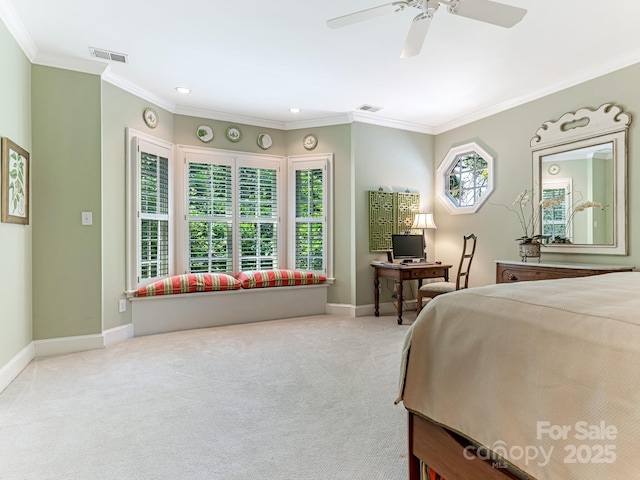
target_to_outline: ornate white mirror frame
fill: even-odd
[[[583,202],[590,201],[603,203],[604,211],[613,215],[600,223],[605,223],[606,235],[600,240],[560,243],[546,243],[544,251],[556,253],[602,254],[627,255],[627,193],[626,176],[627,154],[627,133],[632,117],[615,104],[607,103],[595,110],[583,108],[575,112],[566,113],[556,121],[547,121],[538,129],[530,144],[533,158],[533,168],[534,198],[540,201],[543,191],[543,174],[556,175],[555,186],[561,182],[571,185],[571,178],[562,178],[562,161],[554,161],[565,158],[573,152],[606,148],[612,168],[609,175],[592,171],[588,175],[594,178],[600,176],[599,180],[607,180],[606,201],[587,197],[592,195],[592,184],[586,185],[586,192],[582,190],[584,185],[576,187],[576,193],[568,197],[565,222],[570,222],[575,217],[575,208],[578,201]],[[592,224],[588,233],[592,239],[598,237],[593,232],[598,226],[598,221],[588,216]],[[540,221],[540,229],[538,233],[542,234],[542,221]],[[564,225],[565,230],[569,230],[568,226]]]

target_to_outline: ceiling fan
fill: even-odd
[[[378,6],[328,20],[327,25],[332,28],[339,28],[390,13],[400,12],[409,7],[416,8],[420,13],[414,18],[408,34],[400,58],[408,58],[419,54],[427,34],[431,20],[440,5],[446,5],[449,13],[508,28],[512,27],[520,21],[528,11],[525,9],[487,0],[402,0]]]

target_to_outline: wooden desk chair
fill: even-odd
[[[474,234],[470,234],[463,237],[464,241],[463,248],[457,275],[455,282],[449,282],[441,281],[425,284],[418,289],[417,304],[417,314],[422,310],[422,298],[433,298],[439,295],[466,288],[468,288],[469,274],[471,265],[475,251],[477,236]],[[465,278],[462,284],[462,278]]]

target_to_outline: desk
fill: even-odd
[[[375,309],[375,316],[379,316],[379,278],[390,278],[396,281],[397,289],[397,308],[398,316],[397,320],[398,324],[402,324],[403,292],[403,284],[404,280],[418,280],[420,287],[422,284],[422,280],[428,278],[444,278],[445,281],[449,281],[449,270],[453,265],[425,263],[419,264],[399,264],[378,262],[374,262],[370,264],[374,269],[374,287]]]

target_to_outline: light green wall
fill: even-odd
[[[353,231],[355,215],[353,200],[353,191],[354,175],[351,130],[353,126],[346,124],[342,125],[291,130],[286,132],[286,154],[292,156],[313,153],[333,153],[334,159],[333,185],[334,199],[334,217],[333,221],[334,243],[334,271],[335,281],[328,291],[328,302],[340,304],[355,304],[354,282],[355,276],[355,263],[354,254],[355,248]],[[303,147],[303,137],[312,132],[318,139],[318,145],[311,153]]]
[[[352,290],[352,283],[354,263],[352,253],[352,238],[351,234],[353,214],[350,197],[352,176],[350,125],[342,125],[287,131],[237,124],[242,133],[242,140],[234,144],[225,138],[226,128],[234,123],[179,115],[175,115],[174,142],[178,144],[245,152],[289,156],[311,154],[334,153],[334,192],[335,196],[334,237],[334,274],[337,280],[328,290],[328,302],[353,304],[355,300]],[[214,140],[205,144],[194,136],[198,125],[210,125],[214,133]],[[308,133],[314,133],[318,139],[318,145],[313,152],[306,151],[302,144],[302,139]],[[273,146],[266,151],[258,147],[256,140],[259,133],[268,133],[272,136]]]
[[[126,197],[126,164],[125,131],[127,127],[173,143],[174,115],[167,111],[119,88],[107,82],[102,82],[102,185],[102,213],[103,229],[102,252],[103,286],[103,300],[102,310],[104,330],[131,323],[131,309],[128,301],[126,313],[118,313],[118,301],[125,298],[124,292],[126,288],[126,249],[125,239]],[[144,122],[142,113],[146,107],[153,107],[159,115],[159,125],[154,129],[150,129]]]
[[[332,153],[334,157],[334,199],[335,203],[334,224],[334,273],[336,281],[328,290],[328,302],[352,304],[356,301],[353,289],[354,268],[353,251],[353,206],[351,197],[353,177],[352,173],[351,124],[288,131],[237,124],[242,132],[242,140],[234,144],[225,138],[226,128],[234,123],[179,115],[175,115],[174,140],[176,144],[200,146],[236,151],[287,156],[313,154]],[[214,130],[214,140],[205,144],[194,136],[198,125],[208,125]],[[308,133],[314,133],[318,139],[318,146],[311,153],[303,148],[302,139]],[[256,140],[259,133],[268,133],[272,136],[273,146],[266,151],[258,147]]]
[[[434,138],[430,135],[361,123],[353,123],[353,152],[355,167],[355,179],[352,191],[355,204],[355,220],[353,224],[356,252],[354,257],[356,274],[353,286],[356,290],[356,305],[370,305],[374,303],[373,270],[369,263],[374,260],[386,260],[386,255],[369,252],[368,237],[368,190],[377,190],[380,186],[389,187],[395,191],[408,191],[420,193],[420,209],[424,212],[432,212],[434,207],[433,176],[433,153]],[[381,301],[390,301],[390,296],[393,292],[393,281],[382,280]],[[428,258],[433,259],[435,249],[434,242],[434,232],[427,232]],[[415,282],[409,287],[408,281],[404,293],[405,298],[415,297]]]
[[[104,330],[132,322],[129,307],[125,313],[117,313],[117,300],[124,298],[125,282],[125,218],[126,212],[124,128],[131,128],[176,144],[254,153],[263,153],[284,156],[310,154],[302,145],[302,138],[308,133],[315,133],[320,141],[313,153],[334,153],[334,188],[336,207],[334,222],[335,268],[336,283],[329,288],[328,298],[331,303],[355,304],[353,245],[352,237],[353,223],[351,140],[351,125],[341,125],[288,131],[237,124],[243,135],[241,142],[233,143],[225,139],[226,128],[234,123],[173,114],[103,81],[102,99],[103,139],[103,232],[103,283],[104,304],[103,308]],[[156,129],[148,129],[142,119],[142,112],[148,105],[159,111],[160,123]],[[208,143],[201,142],[195,135],[198,125],[210,125],[214,132],[214,140]],[[266,151],[257,146],[256,140],[259,133],[270,133],[274,145]]]
[[[33,161],[32,192],[33,248],[33,339],[43,339],[101,333],[102,329],[101,314],[102,285],[101,276],[101,139],[100,96],[101,81],[99,76],[34,65],[32,69]],[[84,210],[93,212],[93,226],[81,226],[81,214]]]
[[[184,145],[227,150],[283,156],[286,155],[285,132],[281,130],[253,126],[200,118],[182,115],[175,115],[174,142],[178,145]],[[197,127],[202,125],[210,126],[214,133],[214,139],[208,143],[204,143],[196,137]],[[235,143],[228,140],[225,135],[227,127],[235,124],[240,128],[242,135],[241,140]],[[273,145],[267,150],[261,149],[257,143],[257,138],[260,133],[267,133],[272,137]]]
[[[636,87],[640,76],[640,64],[638,64],[461,127],[438,135],[435,144],[435,169],[451,147],[474,140],[496,155],[495,191],[477,213],[472,215],[452,215],[436,200],[435,220],[438,226],[436,237],[436,255],[441,261],[458,262],[463,235],[472,232],[479,236],[476,256],[469,281],[474,286],[495,283],[495,259],[519,260],[515,238],[522,236],[516,217],[509,217],[503,208],[491,204],[511,205],[518,193],[532,185],[532,157],[530,151],[530,140],[543,122],[560,118],[563,114],[584,107],[596,108],[605,103],[615,103],[631,114],[633,120],[629,131],[628,146],[628,207],[629,256],[551,254],[542,252],[542,262],[567,261],[640,266],[640,221],[634,221],[640,208],[640,197],[633,187],[640,185],[640,151],[637,147],[640,136],[640,115],[637,107],[640,103],[640,90]]]
[[[590,176],[591,164],[591,159],[582,158],[582,159],[564,161],[559,163],[561,169],[559,174],[555,175],[550,175],[545,169],[541,169],[541,178],[543,182],[546,180],[554,180],[557,178],[564,178],[573,180],[571,190],[572,194],[571,201],[573,205],[589,200],[601,201],[605,204],[605,199],[595,200],[590,190],[592,183]],[[572,239],[573,243],[587,243],[587,215],[589,211],[582,214],[574,216],[570,226],[573,234]]]
[[[33,225],[33,217],[29,226],[5,223],[0,223],[0,320],[0,368],[30,343],[32,339],[32,254],[31,249]],[[0,21],[0,57],[3,63],[3,73],[0,77],[0,103],[2,110],[0,117],[0,136],[7,137],[30,153],[32,165],[31,175],[33,179],[33,160],[31,128],[31,66],[27,58]]]
[[[381,257],[368,251],[368,209],[366,191],[384,186],[421,192],[421,210],[434,212],[438,229],[428,234],[429,257],[457,265],[462,235],[473,231],[480,236],[471,282],[473,286],[494,283],[495,259],[517,259],[518,222],[495,203],[510,204],[520,191],[531,186],[532,173],[529,140],[543,122],[585,106],[595,107],[607,102],[617,102],[636,119],[640,95],[635,86],[640,75],[640,64],[435,136],[359,123],[285,131],[241,125],[244,140],[234,145],[223,138],[229,123],[173,114],[154,105],[160,116],[160,126],[152,131],[142,121],[142,110],[151,104],[91,75],[41,66],[31,66],[8,33],[0,28],[0,50],[11,74],[3,76],[0,95],[6,113],[0,120],[0,132],[32,152],[32,226],[0,225],[0,247],[13,253],[0,258],[3,274],[0,295],[4,311],[0,321],[0,366],[35,339],[92,334],[131,322],[130,312],[117,313],[117,304],[125,289],[125,127],[130,127],[176,144],[203,145],[193,133],[199,124],[211,124],[217,137],[208,147],[263,153],[254,141],[260,131],[271,133],[275,144],[267,153],[279,155],[309,154],[302,146],[303,135],[313,132],[320,140],[315,153],[333,153],[335,206],[334,231],[336,284],[329,288],[329,303],[363,306],[373,303],[371,261]],[[496,156],[495,193],[475,215],[450,215],[433,195],[434,171],[450,147],[475,140]],[[629,222],[629,257],[543,254],[543,259],[640,265],[640,222]],[[640,183],[635,146],[640,136],[640,122],[631,123],[629,146],[629,218],[640,206],[640,198],[632,188]],[[94,226],[86,227],[80,225],[80,212],[93,211]],[[382,292],[384,301],[391,292]]]

